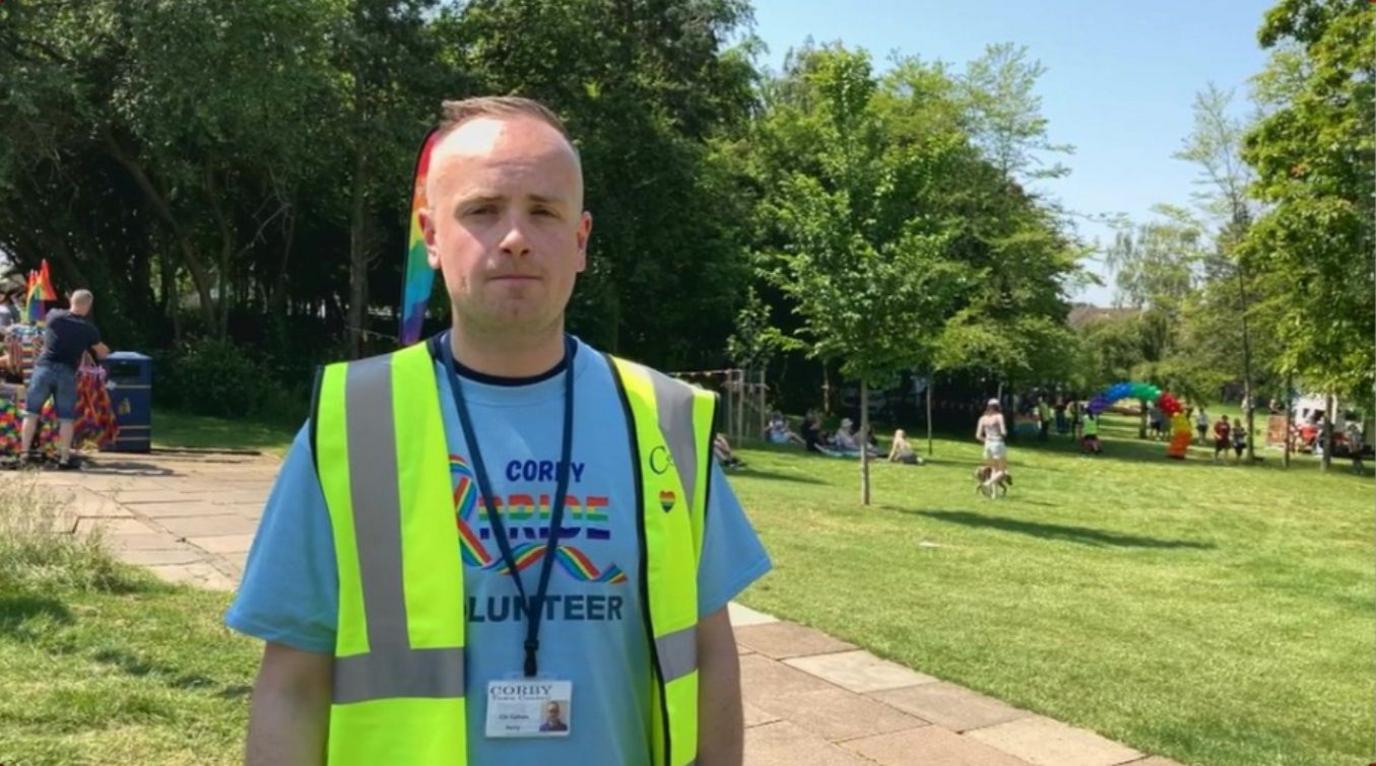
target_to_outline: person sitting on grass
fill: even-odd
[[[786,445],[790,443],[795,443],[801,446],[806,446],[805,440],[791,430],[785,417],[778,410],[771,415],[770,421],[765,431],[764,436],[766,442],[777,445]]]
[[[732,469],[739,469],[745,467],[745,463],[735,456],[725,434],[718,432],[715,436],[713,442],[713,452],[718,462],[723,468]]]
[[[849,418],[843,418],[839,427],[831,439],[830,448],[821,448],[824,453],[832,456],[849,457],[858,457],[861,453],[861,446],[854,429],[854,422]],[[867,447],[870,457],[877,457],[877,451]]]
[[[921,465],[922,461],[908,441],[904,430],[898,429],[894,434],[890,451],[887,458],[888,462],[900,463],[910,465]]]
[[[1099,415],[1087,411],[1083,416],[1081,446],[1082,452],[1089,454],[1102,454],[1102,449],[1098,437]]]

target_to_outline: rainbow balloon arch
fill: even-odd
[[[1178,399],[1168,392],[1148,383],[1131,381],[1116,383],[1093,397],[1086,407],[1087,411],[1097,417],[1116,402],[1125,399],[1136,399],[1149,403],[1154,403],[1170,420],[1171,439],[1167,447],[1166,453],[1168,457],[1183,460],[1188,450],[1192,435],[1190,424]]]

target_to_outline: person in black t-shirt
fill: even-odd
[[[100,360],[109,354],[109,349],[102,343],[98,329],[87,319],[93,303],[93,293],[83,289],[72,293],[69,310],[56,310],[47,315],[43,348],[36,360],[26,397],[20,458],[21,464],[31,459],[30,450],[37,428],[39,414],[45,401],[52,395],[59,422],[59,469],[76,468],[70,454],[77,405],[76,374],[83,354],[89,350]]]

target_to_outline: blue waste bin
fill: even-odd
[[[102,363],[107,373],[107,388],[119,428],[118,436],[115,441],[102,447],[103,451],[148,453],[151,447],[152,357],[138,353],[121,351],[109,354]]]

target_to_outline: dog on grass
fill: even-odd
[[[1013,482],[1011,474],[1007,471],[996,471],[994,467],[986,465],[975,469],[974,476],[976,483],[976,493],[984,495],[989,498],[1005,495]]]

